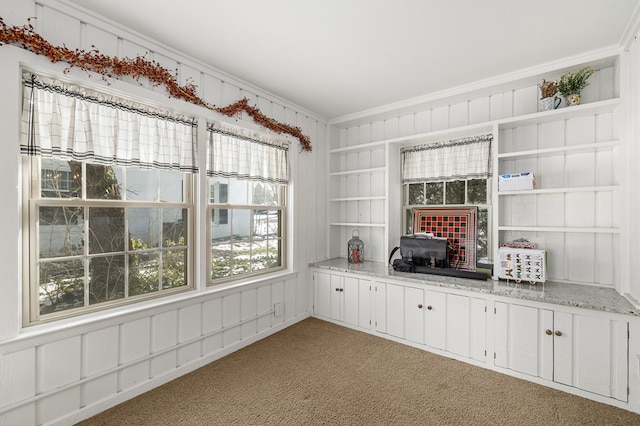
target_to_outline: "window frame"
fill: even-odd
[[[478,262],[486,260],[491,262],[493,258],[493,253],[490,249],[492,246],[492,208],[493,210],[491,192],[492,184],[491,177],[483,178],[471,177],[473,178],[450,180],[431,181],[402,183],[402,193],[403,195],[401,211],[401,235],[405,235],[408,229],[407,216],[409,213],[413,217],[413,212],[416,208],[427,207],[447,207],[463,207],[474,206],[478,208],[478,223],[480,220],[480,210],[486,210],[487,218],[487,228],[486,232],[487,250],[487,257],[477,257],[476,261]],[[442,194],[442,203],[436,204],[427,203],[421,204],[409,204],[409,186],[417,184],[427,184],[430,183],[443,183]],[[486,180],[486,204],[469,202],[468,183],[471,180]],[[464,204],[448,204],[446,201],[446,187],[447,183],[465,181],[464,200]],[[476,242],[480,241],[476,234]]]
[[[183,202],[173,202],[161,201],[158,196],[155,201],[121,200],[87,199],[86,194],[86,179],[83,175],[82,192],[79,197],[60,198],[42,196],[41,156],[22,156],[21,168],[23,175],[22,208],[22,261],[23,292],[22,303],[23,309],[22,322],[25,327],[73,317],[79,317],[89,313],[164,297],[197,289],[195,282],[195,213],[196,209],[195,196],[195,186],[197,182],[197,174],[183,173]],[[84,297],[83,306],[42,314],[40,308],[40,288],[38,267],[41,261],[39,239],[39,208],[47,206],[60,207],[79,207],[83,209],[94,207],[118,207],[124,209],[135,208],[168,209],[186,209],[188,222],[185,228],[186,244],[185,249],[186,257],[185,264],[186,285],[163,289],[159,286],[157,291],[134,295],[128,295],[128,256],[142,251],[130,248],[130,239],[125,241],[124,247],[121,253],[125,260],[124,283],[124,297],[116,299],[103,301],[93,304],[88,303],[87,294],[90,286],[86,281],[87,276],[85,270]],[[76,256],[84,262],[92,257],[85,249],[82,255]],[[161,245],[153,250],[159,252],[170,250]],[[160,178],[155,182],[157,194],[160,189]],[[125,170],[136,169],[133,165],[125,168]],[[128,222],[125,218],[124,225],[127,230]],[[126,180],[120,184],[126,185]],[[64,161],[63,157],[56,157]]]
[[[288,269],[289,260],[287,248],[289,244],[288,235],[288,218],[290,211],[287,202],[288,198],[289,184],[285,184],[279,183],[278,200],[278,205],[260,204],[249,204],[213,203],[210,196],[207,198],[207,212],[205,220],[207,221],[207,257],[207,282],[206,287],[211,288],[225,284],[240,282],[244,280],[274,273]],[[216,214],[216,210],[226,209],[229,212],[228,217],[228,226],[233,227],[233,210],[246,210],[250,213],[255,210],[277,210],[281,212],[281,217],[279,229],[280,234],[277,240],[279,240],[280,265],[274,267],[251,271],[233,275],[216,278],[212,278],[213,261],[212,250],[214,246],[212,242],[212,226],[221,226],[218,222],[214,222],[212,218],[217,219]],[[212,186],[220,184],[218,177],[207,176],[208,195],[212,193]],[[253,193],[253,186],[247,197],[252,199]],[[255,182],[250,180],[241,180],[250,184]],[[227,189],[231,192],[231,185],[227,182]],[[253,237],[253,229],[251,229],[250,235]],[[251,227],[253,228],[253,221],[250,221]]]

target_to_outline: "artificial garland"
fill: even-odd
[[[102,54],[93,46],[91,50],[87,51],[80,49],[73,50],[64,46],[54,46],[36,32],[29,19],[27,24],[23,26],[7,26],[0,16],[0,44],[17,45],[36,54],[45,56],[54,63],[65,62],[70,66],[65,72],[74,67],[100,74],[105,79],[120,76],[130,76],[138,81],[141,76],[147,78],[156,86],[163,85],[171,97],[181,99],[231,117],[245,112],[259,125],[278,134],[287,133],[298,139],[304,151],[312,151],[312,146],[309,137],[303,134],[300,128],[280,122],[263,114],[257,107],[249,105],[247,97],[225,107],[217,107],[206,102],[196,94],[197,86],[190,82],[183,86],[179,85],[174,75],[155,61],[149,61],[142,56],[138,56],[133,59],[126,58],[122,59]]]

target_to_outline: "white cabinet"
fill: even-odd
[[[313,271],[314,293],[314,313],[319,316],[345,322],[351,325],[367,329],[371,328],[371,281],[350,276]]]
[[[394,336],[468,358],[485,361],[486,357],[486,303],[484,299],[408,286],[386,283],[386,290],[387,333]]]
[[[495,365],[605,396],[627,402],[628,364],[628,322],[621,320],[615,320],[605,316],[579,314],[524,305],[495,302]]]

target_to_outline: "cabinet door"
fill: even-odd
[[[381,282],[374,282],[373,287],[373,297],[375,300],[374,304],[375,306],[373,315],[375,330],[382,333],[386,333],[387,329],[386,312],[387,312],[386,305],[386,284]]]
[[[551,380],[553,376],[553,338],[544,332],[548,329],[553,329],[553,312],[539,308],[495,302],[495,365],[507,368],[534,376],[538,376]]]
[[[404,308],[405,318],[405,338],[416,343],[424,344],[425,335],[424,297],[424,291],[421,289],[407,287],[404,292],[405,304]]]
[[[330,285],[331,289],[330,296],[330,318],[337,320],[343,320],[343,309],[342,305],[343,297],[343,277],[338,275],[330,275]]]
[[[446,294],[446,350],[453,353],[466,357],[470,357],[470,301],[469,297],[450,294]]]
[[[372,291],[372,285],[371,281],[367,280],[360,279],[358,284],[359,288],[358,313],[358,321],[357,323],[359,327],[367,329],[371,329],[371,309],[372,299],[371,295]]]
[[[554,319],[554,381],[578,388],[601,395],[627,401],[627,380],[628,364],[627,360],[628,344],[628,322],[604,318],[573,314],[562,312],[555,312]]]
[[[486,360],[486,341],[487,337],[486,322],[486,318],[487,314],[486,309],[486,299],[470,298],[470,349],[469,356],[474,359],[485,362]]]
[[[425,320],[426,324],[425,339],[425,344],[438,349],[445,349],[446,343],[446,308],[446,293],[431,291],[427,290],[425,293]]]
[[[343,317],[345,322],[351,325],[357,326],[359,325],[360,295],[359,279],[351,277],[343,277],[342,298],[344,305],[343,310],[344,314]]]
[[[331,316],[331,299],[332,293],[331,282],[331,278],[330,274],[321,272],[313,272],[314,292],[314,313],[317,315],[328,318]]]
[[[404,338],[404,287],[399,285],[391,284],[386,284],[386,298],[385,302],[386,310],[386,325],[387,333],[395,337]]]
[[[342,283],[343,287],[342,295],[343,309],[343,317],[345,322],[354,326],[370,329],[370,321],[371,303],[370,290],[371,284],[369,280],[365,280],[352,277],[345,276]]]

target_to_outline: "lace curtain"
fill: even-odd
[[[23,76],[24,90],[22,124],[21,152],[26,155],[54,156],[97,163],[197,172],[196,142],[197,124],[194,118],[151,107],[36,74],[25,72]]]
[[[487,178],[491,175],[490,156],[490,148],[493,135],[478,136],[403,148],[401,152],[402,170],[402,183],[461,180],[472,178]]]
[[[208,125],[207,129],[209,134],[207,175],[213,176],[262,181],[273,183],[284,184],[288,183],[289,174],[288,161],[288,144],[220,123]]]

